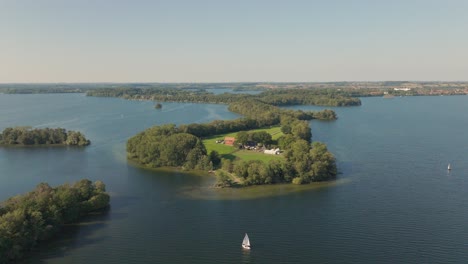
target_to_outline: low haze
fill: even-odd
[[[0,83],[21,82],[224,82],[273,81],[277,82],[411,80],[434,81],[441,80],[450,81],[465,80],[468,69],[467,1],[363,1],[126,1],[45,1],[0,0]]]

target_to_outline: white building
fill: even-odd
[[[274,149],[268,150],[264,150],[264,154],[267,154],[276,155],[280,154],[280,149],[278,148]]]
[[[412,89],[410,88],[394,88],[395,91],[409,91]]]

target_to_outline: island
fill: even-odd
[[[110,197],[105,188],[105,184],[100,181],[92,182],[86,178],[71,185],[65,184],[54,188],[45,183],[41,183],[32,191],[26,194],[12,197],[0,204],[0,263],[11,263],[16,262],[23,257],[37,245],[53,238],[65,224],[75,223],[90,213],[103,210],[109,206]]]
[[[90,140],[86,139],[84,135],[80,132],[68,130],[61,128],[41,128],[43,129],[36,128],[34,129],[30,127],[10,127],[4,129],[2,133],[0,133],[0,146],[26,146],[43,145],[48,146],[52,145],[65,146],[86,146],[91,144]]]
[[[241,114],[245,117],[232,120],[216,120],[209,123],[201,124],[195,123],[177,126],[173,124],[169,124],[151,127],[129,139],[127,143],[127,153],[129,159],[143,166],[154,168],[159,167],[176,167],[185,170],[201,170],[214,172],[218,180],[216,186],[221,187],[240,187],[254,185],[285,183],[302,184],[335,179],[337,172],[335,157],[328,150],[324,143],[316,142],[311,142],[312,133],[308,121],[313,119],[334,120],[338,117],[333,110],[312,111],[292,110],[281,108],[275,105],[290,99],[304,103],[310,102],[302,97],[292,97],[288,94],[276,94],[269,103],[259,99],[235,95],[223,95],[224,100],[230,100],[228,110]],[[220,97],[212,95],[211,99]],[[178,101],[184,98],[181,94]],[[329,98],[330,103],[335,99]]]

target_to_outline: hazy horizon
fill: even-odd
[[[444,80],[436,80],[432,81],[420,80],[387,80],[365,81],[348,81],[344,80],[342,81],[231,81],[225,81],[209,82],[199,81],[189,82],[191,81],[183,82],[150,82],[152,81],[145,82],[135,81],[121,82],[105,81],[87,82],[83,81],[77,82],[0,82],[0,85],[16,84],[20,85],[21,84],[25,85],[32,84],[215,84],[220,83],[218,84],[255,83],[273,83],[271,84],[300,83],[338,83],[342,82],[347,83],[376,83],[395,82],[422,83],[463,83],[468,82],[468,80],[456,80],[452,81]]]
[[[311,1],[299,0],[286,2],[261,0],[253,1],[242,0],[237,2],[208,0],[194,1],[113,1],[109,0],[95,1],[24,0],[24,1],[0,1],[0,84],[25,83],[219,83],[268,82],[272,83],[297,82],[373,82],[396,81],[429,82],[464,82],[468,68],[468,36],[466,32],[468,25],[468,2],[460,0],[444,1],[401,0],[391,1],[358,0],[354,1]]]

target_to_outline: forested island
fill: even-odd
[[[32,191],[26,194],[12,197],[0,204],[0,263],[12,263],[17,261],[23,257],[37,245],[50,239],[59,232],[63,225],[77,222],[84,216],[90,213],[104,209],[109,206],[110,196],[106,192],[104,183],[100,181],[92,182],[86,179],[83,179],[71,185],[65,184],[54,188],[45,183],[41,183]]]
[[[313,119],[332,120],[338,118],[333,110],[312,111],[288,110],[274,106],[280,102],[266,102],[254,97],[224,95],[212,98],[224,98],[225,102],[229,99],[229,110],[245,116],[234,120],[217,120],[204,124],[195,123],[177,126],[172,124],[152,127],[129,139],[127,143],[128,158],[147,167],[179,167],[185,170],[215,170],[218,178],[217,186],[223,187],[256,185],[280,183],[291,183],[300,184],[335,179],[337,172],[335,158],[327,149],[325,144],[317,142],[311,143],[311,132],[308,121]],[[263,150],[280,148],[282,153],[278,158],[272,159],[255,156],[260,159],[247,160],[214,150],[208,151],[202,139],[235,132],[238,141],[230,148],[245,148],[247,143],[257,146]],[[279,125],[281,132],[281,136],[275,140],[266,132],[256,132],[252,130]],[[285,100],[292,98],[296,101],[304,97],[291,97],[284,95]],[[185,98],[181,94],[178,100]],[[309,100],[302,103],[310,103]]]
[[[84,135],[80,132],[74,131],[68,131],[62,128],[46,128],[38,129],[40,128],[33,129],[30,127],[10,127],[4,129],[2,133],[0,133],[0,146],[3,145],[29,146],[38,145],[52,145],[75,146],[86,146],[90,144],[90,140],[86,139]]]

